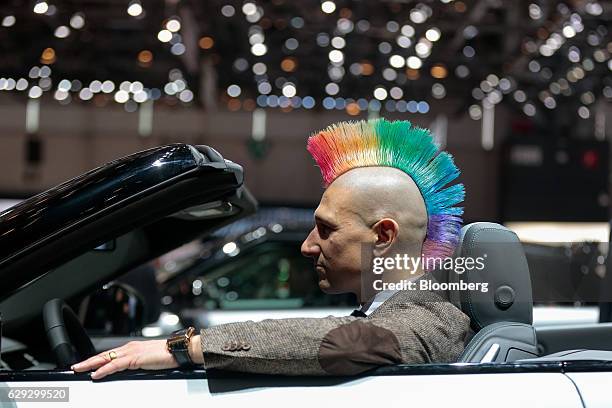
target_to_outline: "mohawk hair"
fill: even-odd
[[[342,122],[332,125],[308,138],[307,148],[320,168],[325,187],[329,186],[337,177],[354,168],[380,166],[397,168],[410,176],[418,187],[425,202],[428,217],[427,230],[422,252],[425,261],[430,258],[445,258],[451,256],[458,242],[462,220],[463,208],[455,206],[464,200],[465,191],[462,183],[446,186],[461,174],[449,153],[439,150],[434,141],[429,130],[412,126],[409,121],[388,121],[384,119],[377,120]]]

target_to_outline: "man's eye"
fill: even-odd
[[[331,233],[331,228],[323,224],[319,224],[318,227],[320,236],[321,235],[329,235],[330,231]]]

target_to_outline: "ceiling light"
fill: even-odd
[[[297,62],[295,58],[289,57],[288,58],[284,58],[281,62],[281,69],[286,72],[293,72],[296,70],[297,66]],[[265,74],[265,70],[264,68],[264,72]]]
[[[475,51],[473,47],[469,46],[465,46],[463,49],[463,53],[467,58],[471,58],[475,56]]]
[[[185,52],[186,48],[184,44],[180,43],[175,43],[177,44],[172,45],[171,49],[171,53],[174,55],[181,55]]]
[[[175,18],[170,18],[166,23],[166,29],[170,31],[171,32],[178,32],[181,28],[181,24],[179,20]]]
[[[285,42],[285,46],[288,50],[292,51],[298,48],[299,44],[299,42],[294,38],[288,38]]]
[[[382,75],[385,80],[390,81],[395,81],[397,78],[397,73],[395,69],[391,68],[385,68],[383,71]]]
[[[410,19],[413,23],[418,24],[422,23],[426,21],[427,17],[426,13],[423,10],[419,9],[413,9],[410,13]]]
[[[389,63],[392,67],[397,68],[402,68],[405,64],[405,60],[402,56],[395,54],[397,55],[392,55],[389,59]]]
[[[287,83],[283,86],[282,91],[283,95],[290,98],[296,95],[296,88],[293,84],[289,83]]]
[[[259,93],[266,95],[270,93],[272,89],[270,83],[266,82],[260,82],[258,85],[258,89]]]
[[[523,107],[523,111],[526,115],[531,117],[535,115],[536,114],[536,110],[534,105],[530,103],[526,103]]]
[[[252,67],[252,70],[254,74],[259,75],[264,75],[267,71],[267,67],[264,63],[260,62],[256,62]]]
[[[172,34],[169,30],[165,29],[161,29],[163,30],[160,30],[157,36],[158,40],[165,43],[169,42],[172,38]]]
[[[324,1],[321,5],[321,10],[325,13],[330,14],[334,12],[336,8],[336,6],[334,2],[332,1]]]
[[[440,79],[444,79],[448,75],[448,71],[446,67],[445,66],[440,64],[437,64],[431,67],[430,73],[433,78]]]
[[[581,106],[578,110],[578,115],[583,119],[587,119],[590,117],[590,113],[589,109],[585,106]]]
[[[54,49],[52,48],[47,48],[42,52],[40,60],[44,64],[51,64],[55,62],[56,58],[56,54]]]
[[[387,98],[387,91],[382,87],[377,87],[374,91],[374,97],[379,100],[383,100]]]
[[[242,6],[242,10],[243,12],[246,16],[253,15],[257,12],[257,8],[255,4],[248,2]]]
[[[38,86],[34,86],[31,88],[30,89],[28,94],[29,98],[34,98],[32,99],[39,98],[42,94],[42,89]]]
[[[7,15],[9,16],[5,16],[2,20],[2,26],[5,27],[10,27],[14,25],[16,21],[16,18],[12,15]]]
[[[339,87],[336,83],[332,82],[331,82],[326,85],[325,90],[328,95],[336,95],[339,91]]]
[[[434,27],[426,31],[425,37],[430,41],[434,42],[439,40],[441,36],[441,33],[439,29]]]
[[[107,80],[102,83],[102,92],[106,93],[110,93],[114,91],[115,87],[114,83],[112,81],[108,80]]]
[[[575,36],[576,35],[576,31],[573,26],[569,25],[566,25],[563,29],[562,31],[564,36],[567,38],[571,38]]]
[[[410,25],[403,25],[401,29],[401,33],[405,36],[409,37],[413,37],[415,34],[415,29]]]
[[[179,93],[179,100],[180,98],[181,102],[187,103],[192,101],[194,96],[192,91],[187,89],[184,90]]]
[[[474,104],[469,107],[469,114],[472,120],[480,120],[482,117],[482,110],[479,105]]]
[[[437,99],[441,99],[445,97],[446,95],[446,91],[445,87],[441,84],[439,83],[435,83],[432,87],[432,96]]]
[[[231,97],[238,97],[241,93],[241,87],[235,84],[231,84],[227,89],[227,94]]]
[[[33,9],[34,13],[39,14],[43,14],[47,12],[49,7],[46,1],[40,1],[35,4]]]
[[[401,99],[403,96],[403,92],[401,88],[399,87],[392,87],[389,93],[393,99]]]
[[[343,37],[342,37],[337,36],[332,38],[331,43],[334,48],[341,49],[345,47],[346,43],[346,42]]]
[[[19,91],[22,91],[26,89],[28,85],[28,81],[24,78],[20,78],[16,83],[15,89]]]
[[[378,46],[378,50],[383,54],[387,54],[391,52],[392,48],[390,44],[387,42],[381,42]]]
[[[388,21],[386,25],[387,31],[394,33],[398,31],[400,27],[399,28],[399,24],[395,21]]]
[[[235,13],[235,8],[231,5],[225,5],[221,8],[221,12],[223,16],[228,17],[228,18],[233,16]]]
[[[214,45],[214,40],[212,37],[206,36],[199,39],[198,45],[203,49],[209,49],[213,47]]]
[[[529,5],[528,9],[530,18],[534,20],[539,20],[542,16],[542,11],[540,7],[536,4],[533,3]]]
[[[343,61],[344,56],[342,52],[338,50],[334,50],[330,51],[328,56],[330,61],[335,63],[339,63]]]
[[[410,38],[402,35],[401,35],[397,37],[396,41],[399,46],[403,48],[408,48],[411,46],[412,42]]]
[[[129,3],[127,10],[127,12],[130,16],[135,17],[137,17],[141,15],[143,11],[143,10],[142,6],[138,0],[134,0]]]
[[[80,29],[84,27],[85,21],[84,17],[82,13],[76,13],[71,17],[70,22],[70,26],[74,28],[75,29]]]
[[[419,69],[422,65],[422,60],[415,56],[411,56],[409,57],[408,57],[406,62],[409,68],[414,69]]]
[[[428,57],[431,53],[431,44],[428,40],[424,39],[421,39],[415,46],[415,51],[419,57],[424,58]]]
[[[478,30],[475,26],[471,25],[469,25],[464,28],[463,33],[464,38],[468,40],[472,39],[478,35]]]
[[[57,27],[54,33],[55,37],[63,39],[64,38],[68,37],[70,33],[70,29],[66,26],[64,25],[60,25],[62,26]]]
[[[262,43],[257,43],[253,45],[252,44],[251,50],[252,54],[256,56],[262,56],[266,54],[267,52],[267,47]]]

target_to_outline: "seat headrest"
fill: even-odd
[[[460,290],[450,294],[452,300],[470,317],[472,328],[477,331],[490,324],[503,321],[516,322],[532,324],[532,313],[533,309],[531,280],[528,266],[523,248],[516,234],[502,225],[486,222],[479,222],[466,225],[462,229],[459,243],[455,252],[455,257],[469,257],[474,258],[483,257],[483,269],[474,268],[462,274],[450,271],[448,277],[450,282],[458,282],[462,280],[467,283],[488,283],[487,292],[476,290]]]

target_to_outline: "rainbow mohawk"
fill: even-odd
[[[463,208],[454,206],[464,200],[465,194],[463,183],[444,187],[457,178],[460,173],[449,153],[439,150],[435,144],[429,130],[411,126],[409,121],[390,121],[383,119],[369,121],[341,122],[330,126],[324,130],[309,137],[307,148],[319,166],[326,187],[342,174],[354,168],[378,166],[391,167],[404,171],[412,178],[423,196],[428,216],[428,222],[426,238],[423,244],[423,254],[425,258],[444,258],[451,256],[458,242],[462,220]]]

